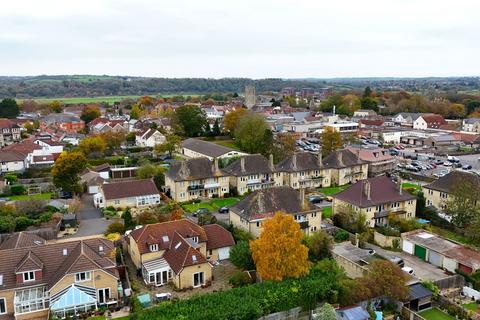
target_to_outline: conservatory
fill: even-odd
[[[33,312],[43,310],[48,308],[48,293],[45,287],[36,287],[19,290],[15,292],[14,301],[15,315]]]
[[[92,309],[96,309],[97,305],[96,292],[94,288],[83,286],[77,284],[73,284],[53,295],[50,299],[50,308],[53,314],[60,318],[63,318],[77,314],[83,313]]]
[[[161,286],[167,284],[172,277],[172,272],[168,263],[164,258],[157,259],[143,263],[142,268],[143,277],[146,284],[153,284],[157,286]]]

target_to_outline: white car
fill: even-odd
[[[447,161],[443,163],[443,165],[449,167],[447,166],[452,166],[452,163],[448,161]]]
[[[415,274],[413,268],[405,266],[405,267],[402,268],[402,272],[403,271],[410,275],[414,275]]]

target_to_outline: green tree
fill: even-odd
[[[320,110],[326,112],[331,112],[333,111],[333,107],[335,106],[337,110],[342,106],[343,102],[343,97],[339,94],[333,94],[333,95],[329,97],[325,100],[320,103]]]
[[[446,207],[445,212],[452,216],[452,222],[458,227],[462,228],[468,226],[473,221],[480,217],[480,209],[478,205],[480,202],[480,194],[478,191],[478,184],[476,178],[472,176],[472,179],[462,178],[459,177],[452,182],[452,192],[445,203]]]
[[[164,143],[156,145],[154,150],[158,153],[162,153],[162,154],[166,152],[172,157],[174,152],[176,151],[179,146],[181,142],[181,138],[179,136],[172,134],[166,135],[166,139]]]
[[[51,171],[54,185],[59,188],[62,188],[63,191],[70,192],[78,192],[82,189],[79,185],[80,177],[80,173],[86,168],[87,164],[86,158],[82,153],[78,152],[63,152],[57,159]]]
[[[221,134],[221,132],[219,124],[219,120],[217,118],[214,123],[214,125],[212,129],[212,135],[215,136],[220,136]]]
[[[93,136],[91,137],[87,137],[81,140],[78,146],[79,150],[86,156],[91,156],[98,157],[102,155],[105,151],[107,147],[107,143],[102,137],[98,136]]]
[[[1,215],[0,218],[0,233],[11,233],[15,231],[16,227],[16,221],[14,216],[10,215]]]
[[[362,97],[366,98],[367,97],[371,97],[372,91],[370,87],[368,85],[364,90],[364,92],[362,96]]]
[[[264,153],[266,145],[265,139],[268,134],[269,129],[268,125],[265,120],[261,115],[251,113],[247,113],[243,118],[241,118],[235,131],[235,135],[238,144],[242,150],[251,153]]]
[[[230,251],[230,256],[229,260],[237,267],[246,270],[255,270],[255,265],[253,260],[252,255],[248,241],[240,241],[232,247]]]
[[[178,134],[184,135],[188,137],[197,137],[203,135],[205,129],[208,124],[205,113],[201,108],[197,106],[187,105],[183,105],[177,109],[173,117],[173,122],[172,124],[175,131]]]
[[[224,131],[232,136],[233,136],[240,120],[247,112],[247,110],[243,108],[239,108],[234,110],[227,113],[224,118],[223,125]]]
[[[366,109],[375,110],[373,111],[378,111],[378,105],[377,101],[373,98],[369,97],[363,97],[360,99],[361,107],[361,108]]]
[[[321,135],[322,147],[322,154],[324,157],[331,153],[332,152],[339,149],[343,147],[343,144],[341,134],[333,128],[331,127],[326,127],[322,133]]]
[[[8,118],[12,119],[17,117],[19,115],[20,111],[17,103],[16,100],[9,98],[4,98],[0,103],[0,118]]]
[[[141,161],[140,166],[137,170],[137,177],[141,179],[148,179],[153,178],[154,181],[156,185],[159,189],[165,184],[164,169],[164,168],[151,164],[148,160],[145,160]]]
[[[122,215],[122,217],[124,221],[124,225],[127,230],[134,228],[136,224],[135,223],[132,217],[130,209],[126,209]]]
[[[329,234],[324,231],[317,231],[312,234],[308,236],[305,236],[303,241],[309,250],[308,252],[309,256],[309,260],[313,261],[317,261],[331,257],[330,256],[330,252],[332,248],[333,238]]]
[[[101,115],[101,113],[99,107],[95,105],[87,105],[82,111],[80,118],[86,123],[88,123],[95,119],[100,117]]]
[[[337,319],[336,312],[332,305],[328,304],[329,303],[324,303],[319,310],[317,315],[315,316],[314,320],[335,320]]]
[[[61,102],[57,100],[55,100],[51,102],[48,107],[49,107],[50,112],[57,113],[62,113],[63,109],[63,106]]]

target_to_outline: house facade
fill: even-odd
[[[299,152],[287,157],[276,165],[276,170],[283,175],[283,185],[296,189],[305,188],[314,188],[329,187],[331,183],[331,169],[325,167],[322,160],[322,153],[314,154],[307,152]]]
[[[422,188],[426,203],[426,206],[430,206],[434,207],[438,210],[442,211],[446,209],[447,201],[451,199],[454,195],[455,190],[461,183],[466,182],[470,183],[476,187],[476,189],[480,189],[480,177],[477,175],[472,173],[460,171],[453,171],[427,185],[424,185]]]
[[[378,147],[372,148],[363,148],[359,146],[350,146],[346,148],[359,156],[360,160],[368,163],[368,177],[373,177],[391,172],[396,168],[397,159],[393,157],[387,149],[379,148]]]
[[[344,185],[350,183],[354,183],[360,180],[368,178],[368,163],[360,159],[358,154],[346,149],[332,151],[330,154],[323,159],[323,164],[325,168],[330,169],[330,181],[331,185]]]
[[[229,192],[229,177],[227,173],[219,169],[217,158],[212,162],[207,158],[196,158],[173,163],[169,170],[165,173],[165,187],[171,198],[178,202],[182,202],[200,198],[222,197]]]
[[[263,222],[272,217],[276,212],[280,211],[293,216],[296,222],[299,223],[301,230],[307,234],[320,230],[321,227],[322,213],[321,209],[308,202],[305,198],[305,189],[298,191],[290,187],[282,186],[257,190],[248,195],[234,206],[230,208],[229,217],[230,223],[234,226],[250,233],[256,238],[259,237],[263,229]]]
[[[160,286],[171,283],[178,289],[193,288],[203,286],[212,281],[212,263],[217,260],[229,259],[229,248],[234,245],[233,236],[225,229],[218,225],[200,226],[186,219],[147,225],[141,228],[133,230],[127,237],[128,252],[135,266],[141,273],[146,284]]]
[[[409,219],[415,217],[416,209],[416,197],[402,190],[401,182],[395,183],[385,176],[378,176],[378,177],[362,180],[357,182],[350,187],[335,195],[332,204],[332,214],[334,215],[344,210],[351,210],[358,214],[364,214],[370,227],[383,226],[388,224],[388,215],[394,215]]]
[[[112,207],[117,208],[144,208],[157,205],[160,203],[160,193],[152,179],[146,179],[142,180],[131,180],[118,182],[104,183],[100,185],[99,192],[94,195],[94,205],[98,208]]]
[[[447,125],[447,123],[444,118],[440,115],[432,114],[425,114],[427,115],[422,115],[415,120],[414,120],[413,124],[413,128],[417,130],[434,129],[438,129],[445,125]]]
[[[0,119],[0,148],[20,141],[21,139],[21,127],[9,119]]]
[[[146,147],[155,147],[155,145],[161,144],[165,142],[166,139],[164,135],[158,131],[158,130],[150,128],[136,135],[136,144],[137,146]]]
[[[119,277],[115,261],[109,257],[115,248],[111,241],[97,238],[79,241],[73,241],[49,244],[41,243],[24,243],[21,247],[17,246],[0,250],[0,319],[48,319],[51,314],[63,318],[101,307],[116,304],[119,298]]]
[[[273,163],[273,156],[271,155],[268,160],[263,155],[249,155],[241,157],[223,169],[229,176],[230,188],[240,195],[257,190],[283,185],[283,177],[282,173],[277,171]]]

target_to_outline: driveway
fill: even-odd
[[[435,281],[450,277],[447,273],[441,269],[416,257],[409,254],[403,252],[391,251],[386,250],[372,244],[367,244],[366,247],[371,248],[375,250],[377,254],[385,258],[399,257],[404,260],[405,266],[413,268],[415,273],[415,277],[421,280],[426,280]]]
[[[79,226],[78,230],[75,234],[69,237],[82,237],[101,234],[105,232],[107,228],[113,221],[103,218],[100,209],[95,208],[93,204],[93,195],[83,195],[81,199],[81,206],[79,211],[77,215]]]

